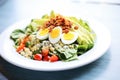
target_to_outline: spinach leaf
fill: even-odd
[[[14,41],[15,41],[21,36],[25,35],[25,32],[24,31],[20,29],[17,29],[15,30],[11,33],[10,38]]]

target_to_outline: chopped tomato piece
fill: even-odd
[[[24,38],[21,42],[19,46],[16,51],[19,52],[24,49],[25,45],[25,44],[29,39],[28,35],[27,37]]]
[[[25,46],[26,45],[21,43],[19,47],[18,47],[16,51],[19,52],[24,49]]]
[[[47,56],[49,53],[49,49],[42,49],[42,54],[43,56]]]
[[[57,60],[59,59],[57,55],[52,55],[49,60],[51,62],[59,61]]]
[[[45,56],[43,59],[43,61],[49,61],[50,57],[51,56]]]

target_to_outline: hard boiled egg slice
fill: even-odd
[[[53,28],[49,35],[49,41],[54,44],[55,43],[56,43],[60,40],[62,32],[62,28],[58,26],[59,27],[55,27],[54,30]]]
[[[37,33],[37,38],[41,40],[47,39],[49,34],[49,29],[47,28],[45,29],[40,29]]]
[[[74,32],[69,31],[68,33],[63,33],[61,37],[61,41],[65,44],[69,44],[73,43],[77,40],[78,36],[78,34]]]

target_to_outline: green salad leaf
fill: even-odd
[[[20,37],[25,35],[25,32],[24,31],[20,29],[17,29],[15,30],[11,33],[10,38],[14,41],[15,41]]]
[[[64,51],[60,49],[57,50],[58,54],[57,55],[59,56],[61,60],[65,61],[69,61],[77,59],[77,50],[75,49],[65,49]]]

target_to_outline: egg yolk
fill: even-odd
[[[39,34],[42,36],[46,35],[49,31],[48,29],[42,29]]]
[[[66,40],[72,40],[74,38],[74,34],[70,32],[69,32],[65,34],[64,33],[63,38]]]
[[[60,35],[60,31],[57,27],[57,29],[53,29],[50,34],[51,38],[56,38]]]

